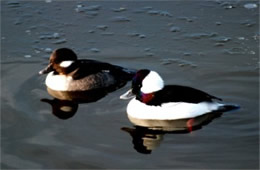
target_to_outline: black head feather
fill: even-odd
[[[137,94],[140,93],[140,90],[142,86],[142,82],[145,77],[150,73],[150,70],[146,69],[141,69],[143,70],[139,70],[133,78],[132,83],[132,92],[133,94]]]

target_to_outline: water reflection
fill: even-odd
[[[196,130],[200,129],[205,125],[209,124],[213,119],[220,117],[223,114],[219,112],[213,112],[194,118],[187,119],[171,120],[148,120],[132,118],[133,117],[128,116],[130,122],[134,124],[136,126],[132,127],[134,128],[124,127],[120,129],[124,131],[131,135],[132,139],[133,146],[136,151],[143,154],[151,154],[153,150],[159,146],[163,140],[163,136],[166,134],[170,134],[189,133]]]
[[[41,99],[42,102],[46,102],[52,106],[52,114],[61,119],[68,119],[74,116],[76,113],[78,109],[78,105],[82,103],[88,103],[95,102],[106,96],[109,92],[116,90],[118,88],[112,88],[106,89],[101,88],[92,90],[84,91],[56,91],[49,88],[47,88],[47,92],[52,96],[55,98],[53,99]]]
[[[53,115],[54,115],[59,118],[65,120],[70,118],[74,116],[76,113],[78,109],[78,103],[73,101],[65,100],[60,100],[55,98],[53,99],[41,99],[42,102],[45,102],[51,105],[52,107],[52,111]]]

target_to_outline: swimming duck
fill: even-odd
[[[81,60],[77,59],[77,55],[70,49],[66,48],[61,48],[56,50],[52,53],[50,57],[48,66],[44,69],[39,72],[39,74],[44,74],[48,73],[45,82],[48,88],[58,91],[83,91],[101,88],[107,88],[113,86],[121,87],[135,75],[136,70],[127,69],[122,67],[99,61],[86,59],[87,60]]]
[[[138,71],[134,77],[132,81],[132,87],[129,91],[119,97],[122,99],[128,99],[134,97],[129,103],[127,107],[127,112],[128,116],[133,118],[140,119],[165,120],[171,120],[193,118],[208,113],[216,111],[221,112],[228,111],[239,107],[235,105],[231,105],[220,103],[221,99],[199,90],[189,87],[177,85],[164,85],[164,81],[157,72],[145,69]]]

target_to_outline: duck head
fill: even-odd
[[[65,48],[61,48],[56,50],[51,54],[48,66],[39,72],[39,74],[46,74],[52,71],[59,74],[65,74],[72,71],[75,67],[72,66],[75,65],[75,61],[77,60],[77,56],[71,49]]]
[[[146,69],[142,69],[137,72],[132,81],[132,86],[130,90],[129,90],[124,94],[120,96],[120,99],[128,99],[140,94],[140,93],[149,94],[160,90],[163,89],[164,85],[164,81],[163,80],[157,72]]]

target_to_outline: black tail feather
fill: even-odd
[[[122,80],[128,81],[132,80],[132,79],[135,75],[137,71],[138,70],[133,69],[125,68],[118,66],[114,71],[113,73],[120,77],[121,77]]]
[[[241,107],[238,105],[228,104],[224,104],[226,105],[221,106],[218,111],[223,112],[231,111],[239,109]]]

